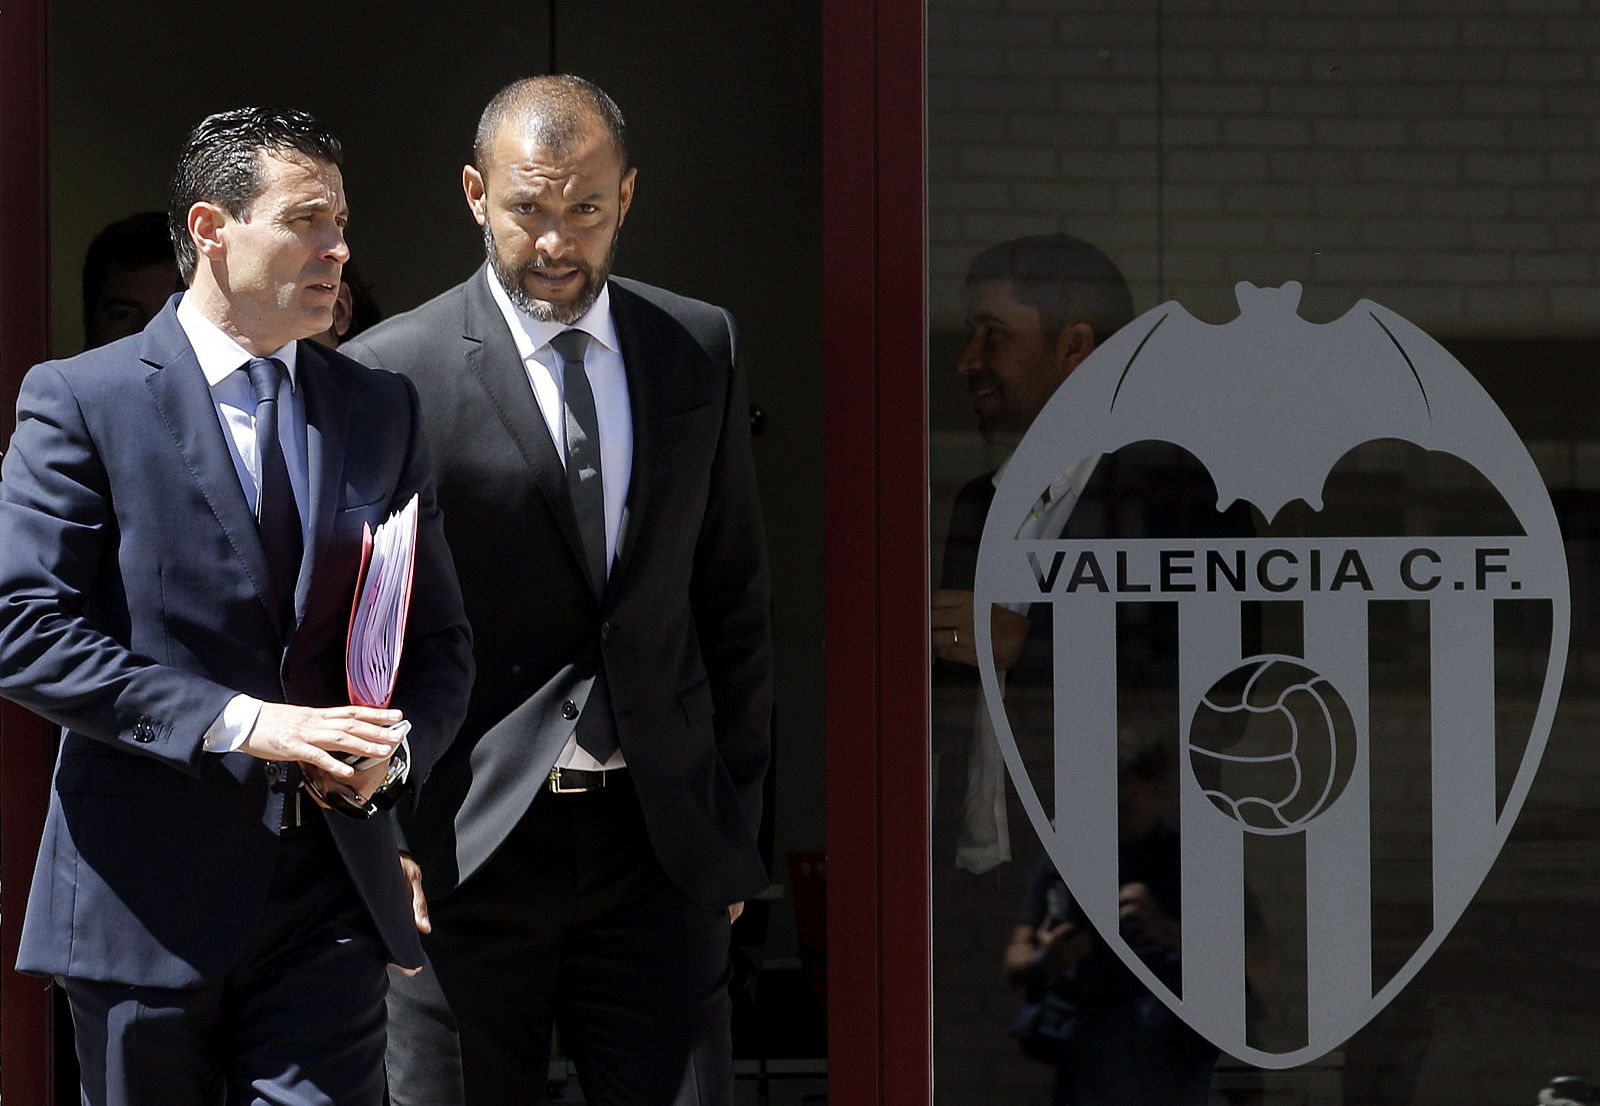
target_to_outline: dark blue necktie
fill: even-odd
[[[608,570],[606,551],[605,512],[597,409],[583,361],[590,339],[583,331],[568,328],[550,341],[563,361],[563,388],[567,485],[586,555],[591,584],[597,599],[604,595]],[[603,667],[597,665],[594,683],[575,728],[578,746],[603,765],[618,747],[613,710]]]
[[[293,605],[303,546],[300,520],[278,434],[278,390],[284,367],[277,359],[256,358],[245,366],[256,401],[255,420],[255,440],[258,463],[257,522],[268,563],[272,596],[280,617],[280,627],[286,632],[293,623]]]

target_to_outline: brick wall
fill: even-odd
[[[1374,298],[1437,334],[1503,333],[1509,328],[1587,335],[1600,331],[1600,305],[1592,281],[1600,229],[1600,83],[1600,5],[1583,0],[1323,0],[1301,4],[1200,0],[932,0],[929,18],[932,315],[937,326],[958,324],[960,277],[969,258],[996,239],[1066,229],[1100,245],[1122,264],[1142,308],[1175,297],[1204,319],[1234,315],[1233,282],[1303,282],[1307,317],[1332,317],[1362,296]]]
[[[1321,1071],[1267,1075],[1263,1101],[1361,1104],[1530,1101],[1552,1074],[1600,1075],[1600,1051],[1592,1043],[1600,958],[1587,936],[1600,921],[1600,851],[1593,823],[1600,768],[1585,749],[1600,712],[1600,629],[1583,612],[1600,606],[1600,499],[1592,365],[1600,334],[1596,263],[1600,208],[1600,1],[1568,0],[929,0],[931,418],[935,560],[954,490],[1000,457],[977,441],[966,395],[948,369],[962,325],[961,275],[976,252],[1009,236],[1068,230],[1106,249],[1129,277],[1138,311],[1175,298],[1201,319],[1223,322],[1235,315],[1234,282],[1302,282],[1304,317],[1330,320],[1364,297],[1389,307],[1455,347],[1524,433],[1562,509],[1573,572],[1574,660],[1544,768],[1505,852],[1450,940],[1394,1004]],[[935,854],[935,1057],[938,1106],[1046,1103],[1049,1072],[1022,1057],[1003,1029],[1016,998],[1000,981],[999,958],[1023,876],[1003,871],[980,881],[952,875],[947,857]],[[1378,857],[1375,896],[1402,903],[1417,860],[1399,848]],[[957,748],[969,707],[936,687],[936,745]]]

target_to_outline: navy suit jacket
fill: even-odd
[[[465,712],[472,674],[470,634],[435,500],[415,389],[402,376],[370,370],[307,341],[299,345],[297,379],[305,398],[310,528],[298,583],[294,627],[280,627],[267,600],[267,562],[200,366],[176,318],[176,296],[140,335],[29,371],[20,391],[16,430],[0,472],[0,692],[64,728],[51,802],[21,938],[19,970],[157,987],[189,988],[218,980],[237,960],[269,894],[283,795],[269,788],[265,762],[242,753],[204,753],[202,735],[235,693],[314,707],[346,703],[343,651],[364,522],[375,525],[420,492],[420,535],[411,621],[394,705],[411,720],[412,781],[420,781],[449,744]],[[326,816],[341,856],[394,962],[422,963],[391,821]]]
[[[626,370],[633,429],[633,464],[616,558],[602,597],[595,597],[565,474],[509,330],[480,269],[464,283],[358,337],[344,348],[362,362],[405,373],[422,395],[424,426],[439,466],[439,492],[475,635],[479,674],[463,731],[402,823],[431,897],[448,894],[494,853],[537,797],[574,724],[565,706],[585,704],[597,669],[606,670],[619,737],[657,857],[683,894],[713,910],[752,896],[769,883],[756,843],[771,734],[772,684],[768,566],[750,442],[747,392],[732,318],[722,309],[634,281],[610,278],[611,305]]]

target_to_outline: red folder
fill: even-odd
[[[347,693],[351,704],[385,708],[392,698],[404,644],[413,583],[418,522],[418,501],[415,494],[405,506],[391,515],[375,532],[364,524],[361,557],[356,580],[346,644]]]

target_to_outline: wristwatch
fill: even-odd
[[[408,745],[401,743],[388,759],[388,768],[382,782],[363,803],[358,803],[341,793],[335,792],[324,793],[307,778],[302,778],[302,785],[331,810],[355,819],[367,819],[391,807],[398,801],[409,767]],[[360,772],[377,764],[377,758],[360,758],[350,763]]]

